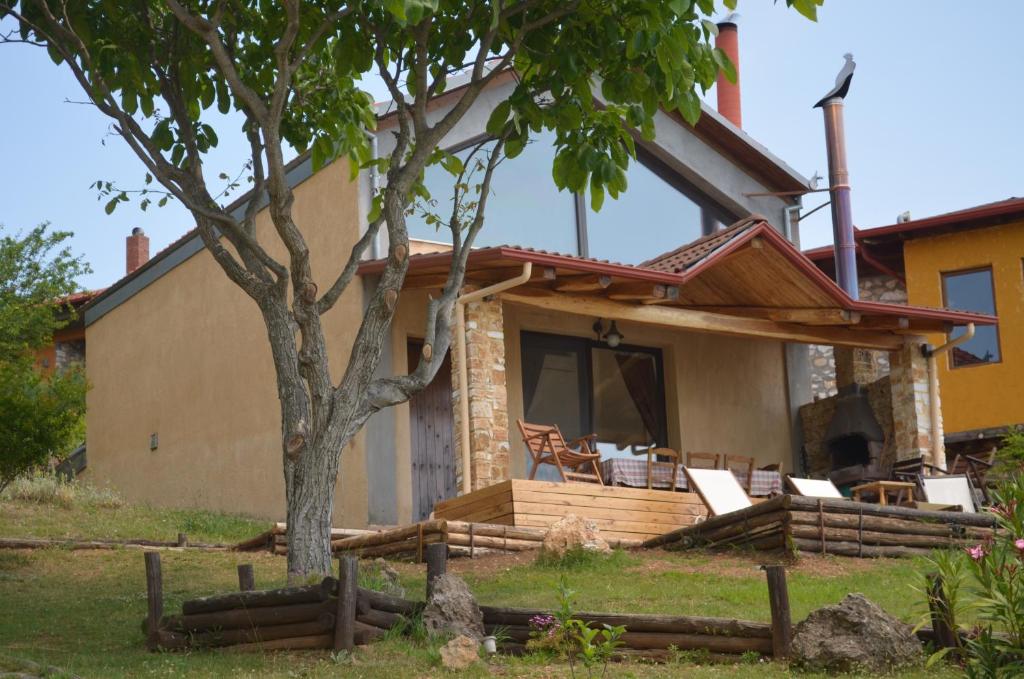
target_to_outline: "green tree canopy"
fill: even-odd
[[[36,367],[36,351],[52,343],[54,331],[66,325],[74,310],[61,301],[77,289],[76,279],[89,271],[88,266],[63,244],[72,234],[65,232],[49,232],[45,223],[24,234],[6,234],[0,237],[0,490],[19,475],[79,442],[84,432],[84,422],[86,382],[83,370],[78,365],[46,373]]]

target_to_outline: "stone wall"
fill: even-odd
[[[897,459],[902,460],[922,457],[925,462],[945,467],[945,459],[933,460],[932,443],[932,427],[930,406],[929,379],[927,360],[921,350],[921,342],[912,342],[899,351],[892,352],[892,406],[895,423],[895,434]],[[938,436],[941,445],[942,439],[941,402],[940,398]]]
[[[820,400],[837,394],[836,367],[836,359],[832,345],[810,345],[811,383],[813,397]],[[905,304],[908,298],[905,283],[896,278],[885,274],[861,278],[859,282],[860,299]],[[874,363],[874,379],[888,374],[890,369],[888,352],[870,352]],[[865,380],[866,383],[874,380]]]
[[[466,345],[468,361],[468,378],[470,433],[470,477],[472,490],[486,487],[510,478],[509,430],[505,362],[504,323],[501,301],[496,299],[488,299],[466,305]],[[459,381],[459,357],[453,351],[453,404],[456,450],[456,468],[457,486],[462,492],[464,473],[463,466],[461,412]]]

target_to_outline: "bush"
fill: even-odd
[[[15,478],[0,494],[0,498],[8,500],[47,505],[53,505],[68,509],[87,506],[101,508],[118,508],[124,506],[124,500],[112,490],[99,488],[77,481],[66,482],[52,474],[39,472]]]
[[[566,551],[561,555],[542,549],[535,560],[535,566],[561,571],[572,570],[587,570],[607,566],[626,566],[631,565],[637,561],[620,549],[615,549],[609,554],[591,550],[586,550],[581,547],[576,547]]]
[[[940,554],[931,563],[942,579],[943,592],[949,607],[947,623],[955,629],[956,620],[960,615],[973,614],[977,624],[972,629],[958,636],[956,648],[941,650],[933,656],[931,662],[949,654],[963,662],[966,675],[972,678],[994,678],[1024,675],[1024,475],[1014,474],[994,492],[995,505],[991,508],[999,525],[994,537],[964,550]]]
[[[996,474],[1012,474],[1021,472],[1024,467],[1024,427],[1018,426],[1012,428],[1004,437],[996,454]]]

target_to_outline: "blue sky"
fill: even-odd
[[[766,0],[739,0],[744,124],[746,131],[805,176],[827,171],[821,112],[810,107],[829,89],[847,51],[853,52],[858,68],[847,100],[846,122],[855,224],[862,228],[892,223],[905,209],[919,217],[1024,194],[1024,173],[1018,168],[1024,153],[1022,129],[1024,46],[1017,33],[1024,24],[1024,2],[979,3],[985,15],[968,13],[969,3],[951,0],[826,0],[817,25]],[[6,93],[0,112],[0,146],[5,163],[0,164],[0,221],[9,229],[27,228],[44,220],[76,233],[72,247],[90,262],[95,272],[81,281],[88,288],[107,286],[124,273],[124,238],[133,226],[142,226],[151,238],[154,253],[190,228],[189,214],[178,205],[141,212],[135,205],[121,206],[109,217],[88,184],[100,178],[129,186],[140,186],[143,170],[121,139],[108,135],[108,123],[97,111],[65,101],[83,98],[68,71],[55,67],[41,50],[12,45],[0,47],[0,90]],[[238,173],[245,152],[239,137],[221,133],[221,146],[210,160],[214,172]],[[803,246],[811,247],[832,242],[828,211],[824,208],[803,225]],[[379,100],[385,97],[379,82],[365,85]],[[808,210],[821,202],[813,194],[804,200]]]

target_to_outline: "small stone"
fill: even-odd
[[[549,528],[545,536],[542,547],[543,552],[553,553],[560,556],[575,548],[581,548],[587,551],[593,551],[606,554],[612,551],[607,542],[601,536],[595,521],[582,519],[573,514],[569,514],[558,521]]]
[[[440,653],[442,664],[445,668],[460,671],[466,669],[479,660],[478,649],[478,642],[466,635],[459,635],[440,648]]]

